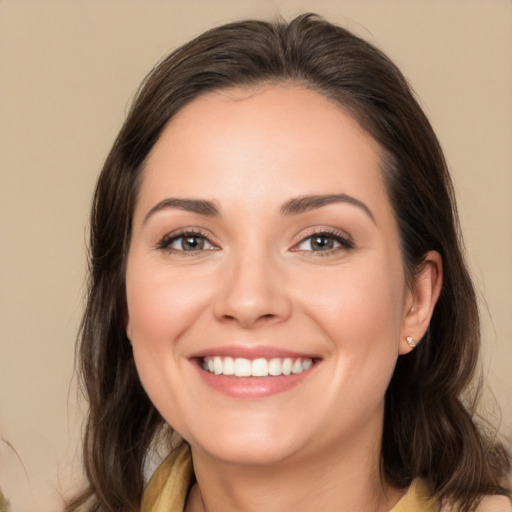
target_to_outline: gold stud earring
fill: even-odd
[[[413,348],[416,346],[416,343],[413,337],[409,336],[407,336],[406,339],[407,342],[410,347]]]

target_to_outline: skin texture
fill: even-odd
[[[160,413],[191,445],[198,485],[192,491],[188,510],[325,510],[390,510],[403,491],[389,488],[379,480],[379,464],[384,394],[399,354],[411,350],[404,337],[423,337],[441,286],[441,262],[438,253],[430,253],[412,288],[407,287],[399,246],[397,227],[382,179],[376,142],[342,109],[317,93],[297,86],[270,86],[247,90],[237,89],[207,94],[184,107],[167,126],[148,158],[133,220],[133,231],[127,266],[128,332],[142,384]],[[269,347],[315,357],[315,363],[291,389],[265,396],[231,396],[206,384],[195,356],[206,351],[250,350],[254,357],[268,353]],[[283,205],[296,197],[344,194],[357,201],[334,202],[297,213],[282,213]],[[171,198],[210,201],[218,213],[189,211],[170,202],[163,208],[161,202]],[[183,250],[182,232],[197,234],[192,241],[203,245],[201,250]],[[313,251],[312,234],[324,233],[322,241],[333,244],[333,249]]]

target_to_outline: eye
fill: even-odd
[[[181,233],[167,236],[158,244],[157,248],[167,250],[171,252],[197,252],[217,249],[203,234],[196,232],[183,232]]]
[[[353,242],[347,237],[342,236],[336,233],[326,232],[317,232],[305,238],[295,246],[294,251],[301,251],[326,252],[335,251],[338,249],[352,249],[354,246]]]

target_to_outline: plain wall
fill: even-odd
[[[502,433],[512,436],[512,147],[512,2],[505,0],[289,0],[276,0],[60,1],[0,0],[0,436],[14,446],[21,461],[5,443],[0,442],[0,486],[12,503],[13,512],[58,511],[59,493],[79,477],[79,439],[83,405],[78,403],[74,369],[74,343],[81,312],[86,265],[85,252],[88,210],[95,180],[140,81],[159,58],[178,45],[211,26],[245,17],[290,17],[303,11],[315,11],[363,36],[387,52],[412,83],[444,147],[455,182],[464,234],[475,282],[482,299],[485,347],[484,371],[503,412]],[[492,408],[489,392],[485,402]]]

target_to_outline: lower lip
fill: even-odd
[[[205,371],[198,365],[196,365],[201,377],[206,384],[215,390],[231,397],[252,399],[265,398],[290,390],[302,382],[308,377],[316,365],[314,365],[309,369],[300,373],[287,376],[249,377],[241,377],[218,375]]]

